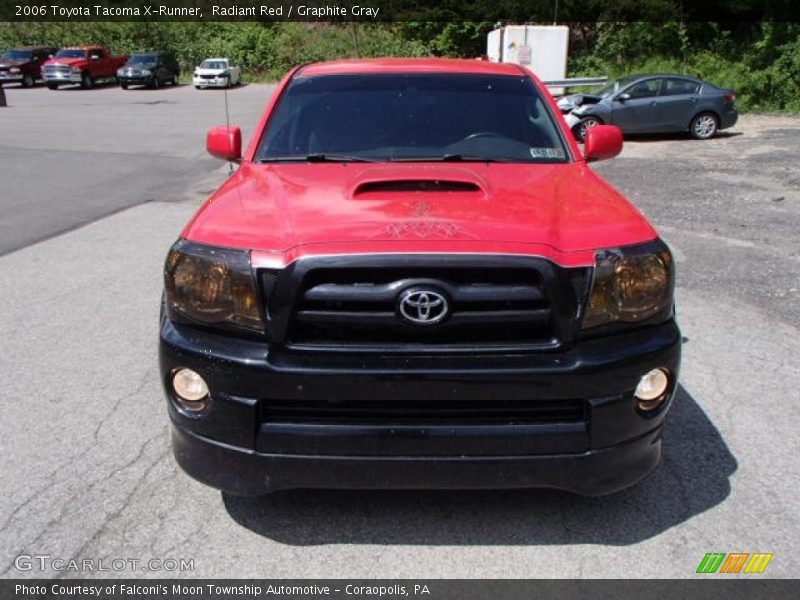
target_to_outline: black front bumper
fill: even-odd
[[[120,84],[137,85],[147,85],[151,84],[154,80],[153,75],[149,76],[117,76],[117,79]]]
[[[222,336],[173,323],[164,317],[161,327],[160,361],[172,421],[174,454],[184,470],[200,481],[234,494],[255,495],[288,488],[493,488],[552,487],[589,495],[609,494],[638,482],[658,464],[661,452],[660,434],[673,395],[678,371],[681,337],[675,321],[574,344],[570,349],[556,352],[446,356],[297,354],[256,341]],[[513,418],[481,422],[354,419],[286,418],[269,414],[270,403],[301,407],[329,403],[334,410],[343,401],[350,408],[369,402],[401,408],[412,399],[442,406],[467,402],[544,402],[584,407],[578,418],[540,422]],[[212,391],[212,407],[204,417],[187,416],[176,408],[168,380],[177,367],[188,367],[202,374]],[[636,410],[632,394],[641,376],[654,367],[666,367],[673,375],[669,399],[656,413],[645,415]]]

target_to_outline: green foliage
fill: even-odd
[[[176,53],[185,73],[190,71],[201,59],[213,55],[228,56],[241,65],[250,79],[275,80],[295,65],[312,61],[354,57],[430,55],[473,58],[485,54],[486,35],[494,22],[477,20],[487,16],[485,0],[443,0],[434,8],[420,9],[420,20],[373,24],[358,23],[246,22],[86,22],[0,23],[0,48],[26,44],[74,45],[103,42],[118,54],[157,49],[171,49]],[[674,8],[672,0],[620,0],[612,6],[601,0],[561,0],[558,18],[575,19],[584,11],[602,12],[605,20],[598,22],[572,22],[568,73],[573,76],[616,76],[629,73],[670,72],[691,74],[737,91],[737,105],[744,110],[775,110],[800,111],[800,23],[779,21],[714,23],[700,20],[632,22],[623,20],[630,11],[646,5],[650,15],[662,11],[666,19]],[[550,18],[551,4],[534,6],[527,0],[496,0],[496,10],[520,20]],[[417,6],[412,0],[396,0],[397,6]]]

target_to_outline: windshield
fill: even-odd
[[[86,55],[86,51],[81,49],[61,49],[56,53],[56,58],[84,58]]]
[[[260,142],[257,159],[262,161],[279,160],[365,160],[388,161],[460,160],[522,162],[566,162],[566,149],[553,118],[532,82],[527,77],[448,74],[402,74],[398,75],[333,75],[294,79],[283,95]]]
[[[224,61],[214,60],[207,60],[202,62],[199,68],[210,69],[226,69],[227,65]]]
[[[611,82],[596,93],[598,96],[605,97],[614,93],[625,87],[636,79],[635,77],[621,77]]]
[[[32,57],[32,51],[14,50],[10,50],[5,52],[4,52],[0,58],[8,60],[30,60]]]
[[[139,55],[134,55],[129,58],[128,63],[133,65],[138,64],[149,64],[153,63],[157,61],[157,55],[153,54],[141,54]]]

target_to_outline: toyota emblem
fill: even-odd
[[[398,304],[400,315],[407,321],[416,325],[432,325],[440,322],[446,318],[449,312],[449,304],[445,296],[438,292],[431,290],[412,289],[406,291],[400,296]]]

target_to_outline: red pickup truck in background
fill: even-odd
[[[127,56],[113,56],[105,46],[84,46],[82,47],[70,47],[60,49],[53,58],[45,62],[42,68],[42,76],[49,89],[56,89],[62,85],[80,84],[84,88],[92,88],[98,80],[115,78],[117,70],[127,62]]]

